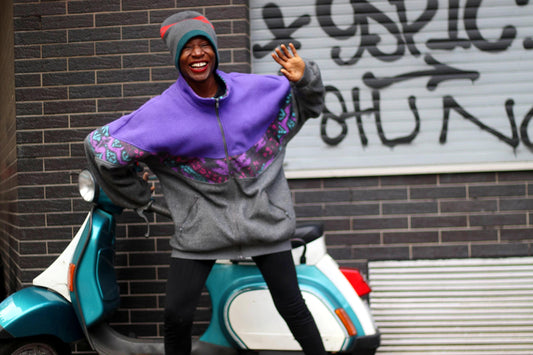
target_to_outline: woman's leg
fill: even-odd
[[[268,286],[276,307],[281,316],[283,317],[296,340],[298,341],[303,350],[306,355],[322,355],[326,354],[323,343],[314,320],[305,303],[300,291],[296,276],[296,272],[291,253],[290,251],[282,252],[254,257],[254,260],[259,268]]]
[[[214,263],[214,260],[195,260],[172,258],[167,282],[164,324],[165,338],[165,354],[170,355],[189,355],[191,351],[191,337],[193,318],[205,282]]]

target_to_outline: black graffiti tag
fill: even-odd
[[[253,45],[253,51],[254,57],[259,59],[262,58],[273,51],[277,47],[281,44],[287,44],[290,42],[294,43],[296,49],[301,49],[301,43],[293,38],[292,35],[298,29],[309,24],[311,20],[309,15],[303,15],[299,17],[292,23],[286,27],[281,10],[279,8],[276,4],[269,3],[264,6],[262,13],[264,21],[271,32],[274,36],[274,39],[264,46],[257,44]]]
[[[504,25],[498,38],[491,40],[484,37],[480,30],[478,23],[482,0],[469,0],[461,7],[462,0],[447,0],[447,35],[441,38],[432,38],[423,43],[416,43],[414,37],[424,29],[433,19],[439,7],[439,0],[427,0],[421,13],[414,19],[408,20],[407,0],[389,0],[390,4],[394,7],[399,24],[392,19],[393,13],[384,13],[368,0],[350,0],[352,23],[341,28],[335,24],[333,12],[334,0],[315,0],[315,12],[320,27],[329,37],[352,44],[354,39],[358,41],[355,52],[345,59],[340,46],[332,46],[330,52],[331,59],[339,66],[354,66],[366,53],[380,62],[393,62],[401,59],[408,53],[415,57],[423,56],[424,61],[430,68],[383,77],[366,71],[361,78],[363,83],[372,91],[372,107],[365,109],[360,109],[360,88],[354,87],[351,92],[354,111],[348,111],[345,101],[340,91],[331,85],[327,87],[327,95],[334,96],[342,108],[342,112],[334,113],[325,107],[321,123],[321,139],[329,145],[336,145],[343,141],[348,133],[347,119],[355,118],[362,146],[368,145],[368,138],[364,129],[364,117],[373,116],[377,131],[382,144],[391,147],[400,144],[410,144],[420,132],[420,116],[416,106],[416,97],[411,96],[407,99],[409,107],[414,117],[414,125],[412,131],[404,137],[388,138],[383,129],[380,106],[381,96],[380,91],[400,82],[424,77],[428,77],[426,88],[434,91],[441,82],[452,80],[468,80],[473,82],[481,76],[478,71],[464,70],[439,62],[430,54],[423,51],[451,51],[457,48],[468,49],[474,47],[480,51],[490,53],[499,53],[508,49],[516,39],[518,30],[512,25]],[[505,106],[511,129],[511,136],[507,136],[483,123],[462,107],[454,97],[448,95],[442,98],[443,112],[443,123],[439,140],[441,144],[446,144],[450,114],[452,110],[467,120],[514,148],[518,146],[521,136],[523,144],[533,151],[533,145],[528,136],[527,129],[533,116],[533,107],[526,115],[518,131],[513,111],[513,100],[507,99]],[[255,45],[253,54],[257,58],[261,58],[278,45],[291,41],[300,47],[300,43],[292,38],[295,31],[309,24],[311,20],[308,14],[300,16],[286,27],[281,9],[272,2],[263,7],[263,19],[275,38],[264,46]],[[382,35],[371,31],[376,26],[380,26],[393,40],[386,52],[378,46],[383,42]],[[521,44],[525,50],[533,50],[533,37],[526,37]],[[340,133],[334,136],[329,136],[328,127],[332,123],[340,127]],[[515,0],[516,6],[526,6],[529,0]],[[459,29],[461,18],[466,36],[460,36]]]

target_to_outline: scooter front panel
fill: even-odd
[[[120,294],[116,280],[114,266],[115,221],[112,215],[102,210],[97,209],[93,211],[90,235],[83,235],[73,260],[76,265],[75,288],[70,294],[81,320],[89,327],[109,315],[118,307],[120,300]]]
[[[85,337],[80,327],[75,313],[71,304],[61,296],[51,291],[38,287],[29,287],[20,290],[6,298],[0,305],[0,327],[3,328],[1,337],[11,336],[16,338],[23,337],[45,335],[52,335],[57,337],[67,344]]]

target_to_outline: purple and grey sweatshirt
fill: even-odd
[[[133,166],[137,162],[145,163],[158,177],[175,226],[175,232],[170,242],[173,257],[201,259],[228,259],[258,255],[290,249],[289,239],[295,228],[295,218],[290,192],[283,171],[283,162],[286,145],[308,118],[318,116],[323,108],[324,89],[318,67],[312,62],[307,62],[304,76],[298,83],[290,83],[284,76],[277,76],[216,72],[226,85],[226,95],[215,98],[198,97],[182,77],[160,95],[150,100],[138,109],[90,133],[84,142],[90,168],[104,190],[114,202],[124,207],[137,208],[147,205],[152,197],[147,183],[138,177]]]

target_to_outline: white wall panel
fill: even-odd
[[[289,177],[335,176],[435,172],[452,172],[533,169],[533,125],[530,121],[533,113],[533,3],[527,1],[495,0],[429,0],[425,1],[299,0],[250,0],[250,7],[253,72],[268,74],[276,73],[279,67],[268,54],[275,45],[292,41],[301,45],[298,51],[301,56],[315,60],[320,65],[324,83],[331,89],[326,96],[326,107],[332,115],[309,121],[289,146],[286,167]],[[345,113],[346,136],[333,143],[326,138],[338,137],[342,126],[333,120]],[[321,122],[325,122],[326,132],[321,134]]]
[[[382,334],[382,344],[378,351],[378,355],[391,354],[417,354],[482,355],[492,354],[496,355],[533,354],[533,258],[505,258],[501,259],[467,259],[369,262],[369,281],[373,291],[370,295],[370,306],[376,322]]]

